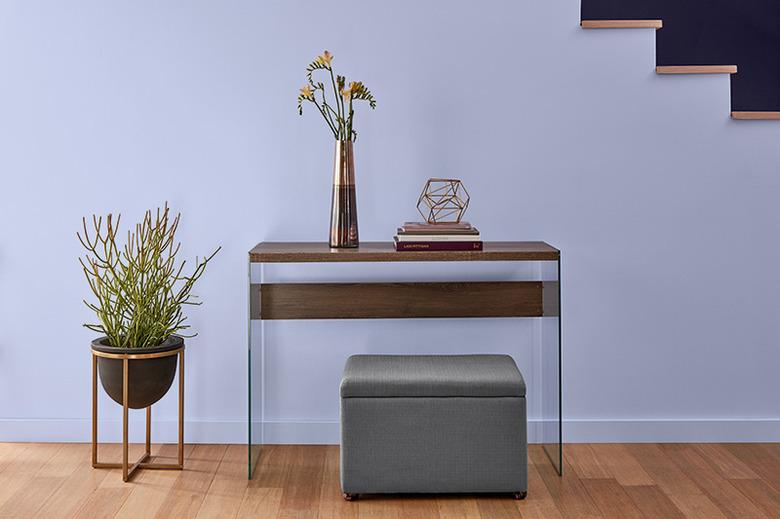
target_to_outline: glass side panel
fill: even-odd
[[[541,434],[543,447],[559,474],[562,475],[563,467],[562,459],[561,356],[560,261],[552,262],[542,262],[542,279],[544,283],[543,299],[544,315],[542,319],[541,342],[541,383],[542,387],[541,418]]]
[[[253,373],[253,361],[255,361],[258,355],[253,356],[251,349],[249,352],[249,369],[248,400],[249,409],[248,418],[248,478],[252,479],[260,458],[261,446],[261,424],[259,423],[259,415],[254,408],[259,398],[253,398],[253,388],[260,383],[259,377]]]
[[[263,382],[262,375],[262,322],[252,320],[252,300],[253,295],[252,284],[252,267],[250,262],[248,280],[248,318],[247,335],[248,357],[248,446],[248,478],[252,479],[256,468],[259,463],[262,441],[262,395],[261,391]],[[261,343],[258,345],[253,344],[253,339]]]

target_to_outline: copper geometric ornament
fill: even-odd
[[[431,178],[426,183],[417,203],[418,210],[424,219],[429,223],[460,222],[468,206],[470,197],[460,179],[445,179]]]

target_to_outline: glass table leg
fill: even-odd
[[[557,471],[559,475],[563,476],[562,429],[561,346],[561,298],[560,259],[556,261],[542,262],[542,273],[544,286],[543,291],[542,343],[541,348],[542,378],[542,422],[541,426],[543,447]]]
[[[248,269],[248,323],[247,327],[248,367],[248,478],[252,479],[259,462],[262,442],[262,369],[263,355],[262,346],[258,349],[253,349],[253,319],[259,318],[259,293],[257,289],[259,285],[252,285],[252,265],[250,261]],[[264,335],[260,332],[260,342]]]

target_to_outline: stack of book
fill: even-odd
[[[467,222],[451,223],[439,223],[433,224],[421,222],[408,222],[398,229],[394,241],[396,251],[480,251],[484,248],[479,230]]]

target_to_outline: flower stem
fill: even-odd
[[[322,99],[322,106],[328,121],[330,122],[333,128],[337,128],[338,116],[330,106],[327,102],[325,93],[324,88],[321,89]],[[333,114],[337,116],[335,121],[331,118],[330,113],[335,113]]]
[[[352,136],[353,116],[354,114],[353,109],[353,99],[350,95],[349,104],[348,127],[348,137],[347,135],[348,140],[352,140]]]
[[[326,112],[323,110],[317,102],[316,99],[312,99],[312,101],[318,109],[326,121],[326,122],[333,133],[335,138],[338,139],[338,134]]]
[[[338,119],[339,125],[339,135],[344,131],[344,112],[343,101],[340,102],[340,96],[336,84],[333,72],[331,67],[327,67],[329,72],[334,93],[336,105],[339,113]],[[339,139],[340,135],[336,137]]]

